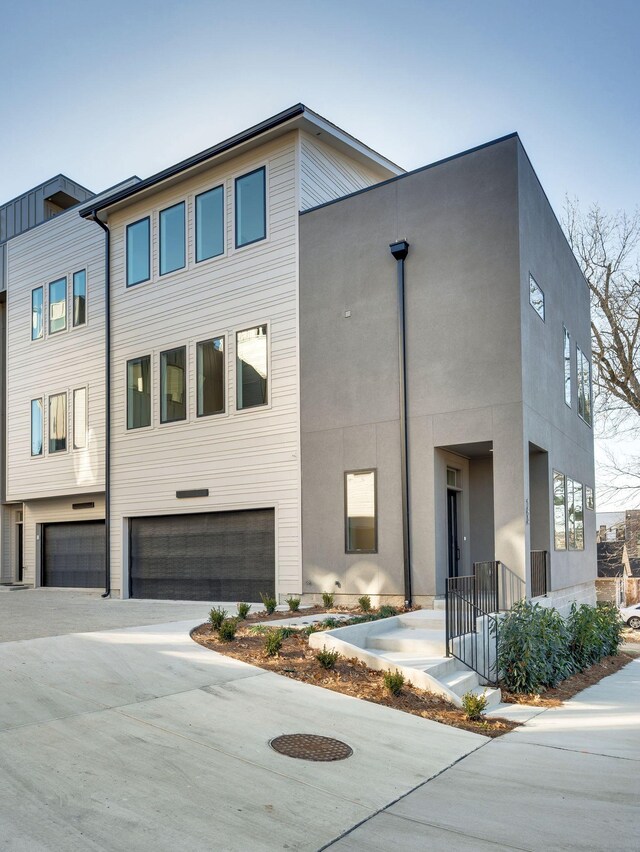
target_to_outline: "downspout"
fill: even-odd
[[[111,596],[110,526],[111,514],[110,474],[111,464],[111,365],[110,357],[111,341],[110,255],[110,231],[107,225],[99,219],[95,211],[91,215],[91,219],[102,228],[105,233],[105,591],[102,595],[103,599]]]
[[[409,482],[407,400],[405,325],[405,269],[404,262],[408,254],[409,244],[405,239],[390,244],[390,250],[397,263],[397,299],[399,358],[399,399],[400,421],[401,457],[401,490],[402,512],[403,544],[404,584],[405,606],[412,606],[412,593]]]

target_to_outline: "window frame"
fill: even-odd
[[[47,314],[48,318],[47,327],[47,333],[49,337],[66,332],[69,328],[68,317],[68,276],[65,275],[48,282],[47,287]],[[51,287],[64,281],[64,307],[65,313],[64,317],[65,323],[63,327],[54,331],[51,327],[52,320],[51,313],[51,308],[52,304],[58,304],[61,302],[59,301],[52,303],[51,298]]]
[[[584,510],[595,511],[595,500],[594,489],[590,486],[585,484],[584,489],[585,489],[584,498]]]
[[[235,250],[240,250],[246,247],[268,239],[268,217],[267,213],[268,203],[268,192],[267,169],[266,164],[234,177],[234,244]],[[264,236],[245,242],[239,243],[238,236],[239,231],[238,226],[239,211],[238,208],[238,185],[240,181],[259,172],[263,173],[264,200],[263,213],[263,228]]]
[[[147,215],[125,225],[125,283],[127,288],[133,287],[147,282],[152,279],[152,270],[153,268],[151,248],[152,244],[152,229],[151,216]],[[148,273],[147,277],[133,282],[129,280],[129,233],[131,228],[146,221],[148,225],[147,250],[148,258]]]
[[[159,426],[168,426],[181,423],[185,423],[189,421],[189,387],[188,383],[189,373],[189,347],[185,344],[181,344],[160,351],[158,357],[159,381],[158,388]],[[180,350],[184,351],[184,408],[185,412],[184,417],[168,419],[163,419],[162,415],[163,395],[163,371],[162,360],[163,356]]]
[[[378,468],[369,468],[350,470],[345,470],[343,475],[344,493],[343,513],[344,517],[344,551],[346,555],[377,554],[379,550],[378,525]],[[374,549],[349,549],[348,504],[348,476],[353,475],[366,474],[373,473],[374,500]]]
[[[71,324],[72,328],[79,328],[87,325],[88,309],[88,276],[86,267],[76,271],[71,274],[72,284],[72,304],[71,306],[72,320]],[[76,276],[81,274],[84,274],[84,321],[77,323],[75,321],[75,290]]]
[[[73,388],[71,392],[72,404],[72,433],[71,450],[86,450],[88,445],[89,426],[88,421],[89,407],[88,402],[88,386],[84,385]],[[76,444],[76,394],[79,392],[84,392],[84,441],[83,445]]]
[[[200,264],[224,256],[226,252],[227,243],[226,234],[227,193],[225,183],[221,182],[207,190],[194,195],[193,206],[193,242],[194,246],[193,250],[194,264]],[[198,259],[198,200],[204,196],[217,190],[221,190],[222,196],[222,249],[219,253]]]
[[[196,341],[195,346],[195,407],[196,419],[204,419],[212,417],[219,417],[227,414],[228,404],[228,369],[227,365],[228,351],[228,343],[226,334],[218,334],[205,339]],[[223,373],[222,380],[223,402],[223,407],[220,411],[207,414],[199,414],[200,393],[198,359],[198,348],[203,344],[209,343],[217,340],[223,340]]]
[[[187,267],[187,207],[185,199],[158,210],[157,216],[158,238],[158,277],[164,277],[180,271]],[[182,265],[162,272],[162,215],[182,206],[182,229],[183,251],[183,261]]]
[[[568,521],[567,498],[567,476],[554,468],[552,471],[552,495],[553,517],[553,533],[554,551],[561,552],[566,552],[568,549]],[[556,525],[556,519],[555,515],[556,505],[556,500],[555,485],[556,477],[562,477],[563,485],[563,498],[562,502],[563,514],[563,528],[564,546],[558,548],[556,537],[558,529]]]
[[[125,364],[125,397],[126,401],[125,410],[125,422],[126,432],[136,432],[140,430],[148,430],[153,428],[153,409],[154,405],[153,392],[153,352],[146,353],[148,354],[134,356],[126,359]],[[149,363],[149,369],[148,373],[149,379],[149,423],[144,425],[134,426],[129,426],[129,365],[133,362],[145,360],[143,359],[148,359]]]
[[[577,413],[581,420],[592,429],[593,419],[592,373],[592,367],[591,362],[577,343],[576,344],[577,380]],[[581,391],[584,392],[584,372],[583,365],[585,362],[587,366],[587,393],[581,397]],[[588,399],[589,418],[587,419],[584,410],[581,414],[580,408],[581,398],[585,401],[585,407]]]
[[[44,440],[45,428],[44,403],[44,395],[31,399],[30,404],[30,452],[31,458],[43,458],[45,453],[45,444]],[[36,454],[33,453],[33,403],[39,403],[40,407],[41,429],[40,427],[41,447],[40,452]]]
[[[234,330],[234,350],[233,354],[234,360],[234,410],[236,414],[240,414],[258,410],[270,409],[272,404],[271,399],[271,325],[270,321],[262,321],[253,323]],[[266,329],[267,346],[266,351],[267,377],[267,384],[266,389],[267,401],[258,405],[238,407],[238,391],[239,387],[238,376],[238,335],[243,332],[258,328],[264,326]]]
[[[47,445],[48,455],[56,455],[60,453],[67,453],[69,450],[69,418],[68,393],[67,390],[54,393],[48,395],[47,400]],[[64,403],[65,443],[64,448],[51,450],[51,427],[52,423],[51,410],[51,401],[60,396],[64,397]]]
[[[529,303],[538,317],[544,322],[546,322],[546,298],[544,292],[530,271],[529,273]],[[539,312],[532,302],[532,283],[533,283],[542,296],[542,313]]]
[[[566,326],[563,323],[563,353],[564,375],[564,402],[572,410],[572,391],[571,350],[571,336]]]
[[[31,330],[30,334],[32,342],[43,340],[45,335],[45,324],[44,319],[46,315],[45,308],[45,287],[43,283],[37,287],[31,289]],[[34,338],[33,334],[33,317],[34,313],[33,300],[34,294],[38,291],[42,291],[42,300],[40,320],[40,334]]]

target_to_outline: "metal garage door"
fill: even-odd
[[[88,521],[50,524],[43,525],[43,557],[42,586],[102,588],[105,581],[105,528],[104,521]]]
[[[130,596],[136,598],[235,601],[259,601],[261,593],[273,595],[275,590],[275,542],[273,509],[253,510],[140,518],[130,520]]]

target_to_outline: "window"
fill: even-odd
[[[73,326],[76,327],[86,324],[86,269],[73,273]]]
[[[85,449],[87,441],[87,393],[86,388],[80,388],[73,391],[73,449]]]
[[[568,478],[566,479],[567,501],[567,516],[568,538],[568,546],[569,550],[584,550],[584,526],[583,503],[583,491],[582,484]]]
[[[163,352],[160,356],[160,402],[161,406],[160,417],[161,423],[173,422],[186,419],[186,347],[181,347]]]
[[[571,408],[572,404],[571,389],[571,344],[570,335],[566,328],[563,325],[564,345],[564,395],[565,403]]]
[[[43,400],[40,398],[31,401],[31,456],[42,456],[43,452]]]
[[[225,404],[224,379],[224,338],[220,337],[197,343],[197,416],[205,416],[224,412]]]
[[[459,471],[455,469],[451,468],[447,468],[446,477],[447,475],[447,486],[453,488],[458,488],[458,477]]]
[[[65,277],[49,283],[49,333],[53,334],[66,329],[66,297],[67,281]]]
[[[127,361],[127,429],[133,429],[151,426],[151,381],[150,356],[144,356]]]
[[[43,287],[38,287],[32,291],[32,313],[31,336],[32,341],[43,337],[43,306],[44,292]]]
[[[265,168],[263,167],[236,179],[235,184],[235,207],[236,247],[240,247],[266,238],[266,195]]]
[[[220,186],[196,196],[195,202],[196,238],[196,263],[221,255],[224,251],[224,188]]]
[[[148,217],[127,226],[126,234],[127,254],[127,287],[149,280],[150,276],[150,220]]]
[[[588,486],[585,486],[585,505],[586,509],[590,510],[594,510],[595,506],[594,501],[594,493],[592,488]]]
[[[543,292],[531,274],[529,276],[529,300],[531,305],[542,320],[544,321],[545,317],[545,305],[544,294]]]
[[[377,553],[376,482],[376,474],[375,470],[349,472],[345,473],[345,496],[346,532],[345,548],[347,553]]]
[[[589,361],[578,346],[577,351],[578,400],[578,415],[590,426],[592,422],[591,374],[591,366]]]
[[[554,517],[554,546],[555,550],[563,551],[567,549],[566,526],[566,495],[565,476],[561,473],[553,470],[553,495]]]
[[[53,453],[66,450],[67,446],[67,400],[66,393],[54,395],[49,397],[49,453]]]
[[[239,410],[267,404],[268,400],[268,376],[267,325],[262,325],[236,333],[236,403]]]
[[[159,247],[160,258],[159,265],[159,272],[161,276],[185,267],[185,205],[183,201],[160,212],[159,217],[160,232]]]

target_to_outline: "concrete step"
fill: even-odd
[[[487,686],[480,686],[480,685],[470,690],[473,694],[480,695],[484,694],[487,700],[486,710],[489,711],[494,709],[501,704],[502,697],[500,689]]]
[[[411,629],[440,629],[444,631],[446,626],[445,615],[443,612],[438,612],[430,610],[421,610],[410,613],[405,613],[399,616],[399,623],[404,627]]]
[[[399,666],[406,666],[427,672],[438,678],[440,674],[445,674],[454,670],[458,666],[457,662],[453,657],[449,658],[441,656],[428,656],[422,653],[418,653],[412,654],[405,651],[387,651],[378,649],[368,648],[369,652]]]
[[[445,634],[440,630],[432,630],[421,628],[412,629],[398,628],[368,638],[366,647],[387,651],[406,652],[413,654],[420,654],[427,658],[444,656],[445,646]]]
[[[456,669],[452,672],[438,677],[438,680],[444,684],[455,693],[461,697],[467,692],[472,691],[479,686],[479,679],[477,673],[466,669]]]

